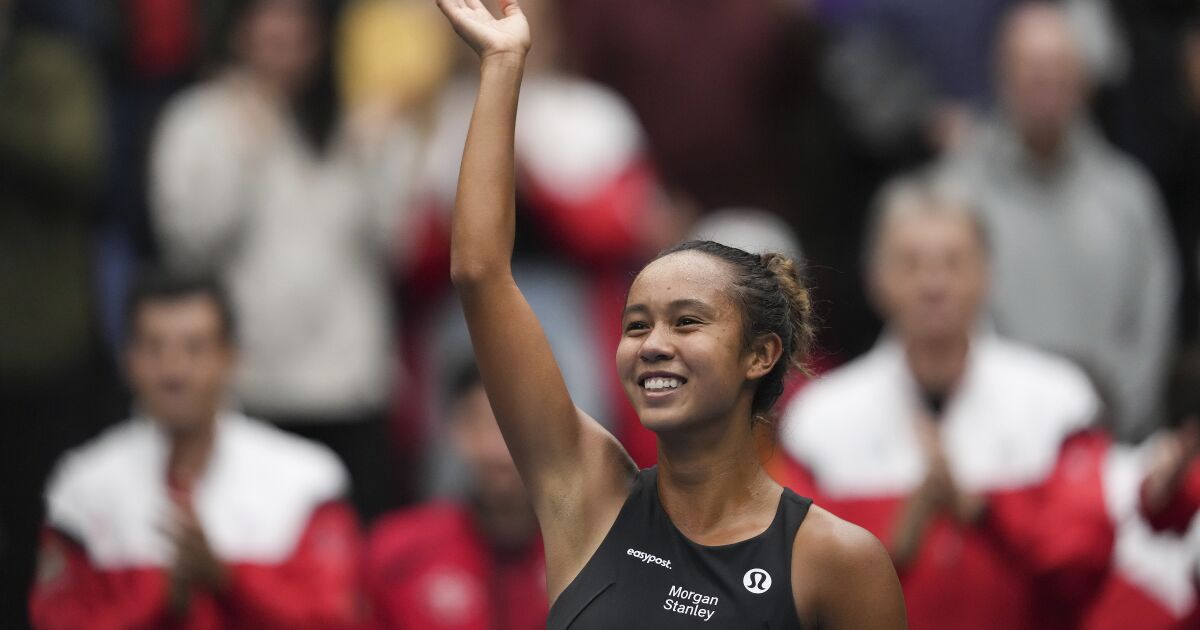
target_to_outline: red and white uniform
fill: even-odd
[[[1082,625],[1083,630],[1124,630],[1132,627],[1141,630],[1178,630],[1200,627],[1200,612],[1197,608],[1196,575],[1200,550],[1200,527],[1194,526],[1186,536],[1173,532],[1156,532],[1141,514],[1138,503],[1140,485],[1148,470],[1148,457],[1154,447],[1152,439],[1146,446],[1137,449],[1118,445],[1112,447],[1105,462],[1104,479],[1106,504],[1117,531],[1111,572],[1099,595],[1089,608]]]
[[[1064,360],[982,333],[972,340],[966,373],[946,405],[940,421],[941,443],[951,474],[961,490],[984,497],[986,507],[979,523],[964,527],[944,513],[936,515],[925,530],[918,553],[908,566],[899,568],[911,629],[1072,628],[1079,613],[1105,576],[1112,547],[1112,527],[1104,507],[1100,474],[1108,440],[1087,430],[1098,410],[1098,399],[1083,373]],[[920,395],[898,342],[885,338],[869,353],[804,388],[786,412],[781,441],[794,464],[784,481],[834,513],[865,528],[889,545],[903,507],[926,477],[928,464],[913,423],[923,411]]]
[[[1142,500],[1141,511],[1153,529],[1170,531],[1181,533],[1188,531],[1193,525],[1197,514],[1200,510],[1200,459],[1193,459],[1184,472],[1179,488],[1166,505],[1154,512],[1149,511]]]
[[[343,499],[348,479],[338,458],[323,447],[236,414],[224,414],[218,421],[212,453],[203,474],[190,491],[192,508],[213,551],[229,567],[229,587],[220,596],[194,591],[186,617],[177,620],[168,610],[167,597],[174,548],[163,529],[176,509],[167,481],[168,439],[149,419],[132,419],[113,428],[62,458],[46,492],[48,514],[36,584],[30,597],[31,615],[36,628],[93,629],[144,628],[339,628],[355,623],[360,611],[357,586],[359,549],[356,517]]]
[[[502,551],[494,549],[475,526],[470,511],[465,507],[448,503],[437,503],[385,517],[373,529],[367,543],[366,576],[367,590],[377,627],[404,630],[544,630],[548,612],[543,551],[540,537],[535,536],[522,549]]]

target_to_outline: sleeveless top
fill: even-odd
[[[576,578],[562,592],[549,612],[548,630],[666,630],[703,628],[707,630],[798,630],[802,627],[797,617],[791,584],[791,561],[794,538],[813,501],[784,488],[773,522],[764,532],[747,540],[723,546],[704,546],[690,541],[677,529],[663,509],[658,496],[656,467],[638,471],[629,495],[610,531]]]

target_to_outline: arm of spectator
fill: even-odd
[[[44,528],[39,553],[37,578],[30,594],[29,609],[32,626],[40,630],[76,630],[83,627],[92,630],[115,630],[134,627],[151,627],[167,618],[165,583],[159,571],[134,572],[116,577],[108,576],[93,566],[85,549],[69,537],[51,528]]]
[[[1119,417],[1129,419],[1125,429],[1147,427],[1153,415],[1165,378],[1175,334],[1175,313],[1179,292],[1179,273],[1175,244],[1166,221],[1166,213],[1159,194],[1147,177],[1141,174],[1137,180],[1137,196],[1141,207],[1136,208],[1138,224],[1129,236],[1133,241],[1133,251],[1142,258],[1138,261],[1137,281],[1131,285],[1132,294],[1124,301],[1123,332],[1111,340],[1123,366],[1120,378],[1113,383],[1122,393],[1117,402],[1124,401]]]
[[[245,626],[265,629],[307,629],[358,627],[363,613],[359,583],[360,541],[356,517],[348,505],[336,501],[317,509],[291,557],[279,565],[232,565],[222,601]]]
[[[1083,603],[1097,591],[1108,571],[1114,542],[1114,527],[1106,508],[1102,478],[1108,445],[1108,439],[1100,432],[1088,431],[1068,438],[1062,446],[1055,468],[1047,479],[1036,487],[989,493],[978,523],[997,543],[1022,562],[1035,578],[1065,604]]]
[[[364,240],[373,251],[389,252],[401,260],[411,243],[411,233],[416,204],[412,196],[424,141],[419,130],[407,121],[393,103],[383,100],[360,104],[348,117],[345,131],[348,139],[350,157],[364,193],[364,220],[362,224]]]
[[[1140,488],[1140,510],[1147,523],[1156,530],[1167,530],[1182,534],[1187,532],[1200,506],[1200,424],[1189,422],[1176,432],[1166,435],[1154,445],[1155,450],[1147,475]]]
[[[238,124],[239,118],[253,118],[252,113],[264,107],[248,95],[240,96],[235,85],[206,85],[181,95],[165,111],[150,154],[150,199],[155,226],[169,264],[188,269],[207,268],[215,262],[236,234],[250,205],[260,157],[261,140],[250,140],[247,135],[260,136],[268,132],[259,129],[249,134],[250,119]],[[260,123],[266,126],[266,115],[259,111]]]

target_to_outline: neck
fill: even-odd
[[[1063,129],[1041,129],[1039,130],[1026,130],[1022,131],[1023,142],[1029,154],[1042,166],[1051,165],[1059,159],[1067,132]]]
[[[189,486],[202,474],[211,454],[215,432],[215,422],[208,422],[194,429],[175,431],[170,433],[170,450],[168,462],[168,474],[170,478]]]
[[[747,402],[732,417],[699,430],[676,434],[660,434],[658,454],[658,490],[661,502],[677,528],[690,538],[703,544],[721,544],[746,538],[770,525],[762,520],[764,513],[773,516],[780,488],[766,473],[761,466]]]
[[[231,73],[235,80],[242,82],[247,90],[260,100],[262,104],[280,108],[286,107],[299,91],[298,87],[250,66],[234,66]]]
[[[946,394],[957,384],[965,372],[970,341],[968,333],[944,338],[907,343],[905,348],[907,363],[915,380],[921,388],[927,391]]]

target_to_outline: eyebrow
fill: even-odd
[[[680,310],[689,308],[697,310],[707,316],[712,316],[715,312],[712,306],[703,301],[692,298],[684,298],[671,301],[668,305],[669,310]],[[623,316],[627,316],[635,312],[642,313],[648,313],[650,309],[646,304],[639,304],[630,305],[624,309]]]

